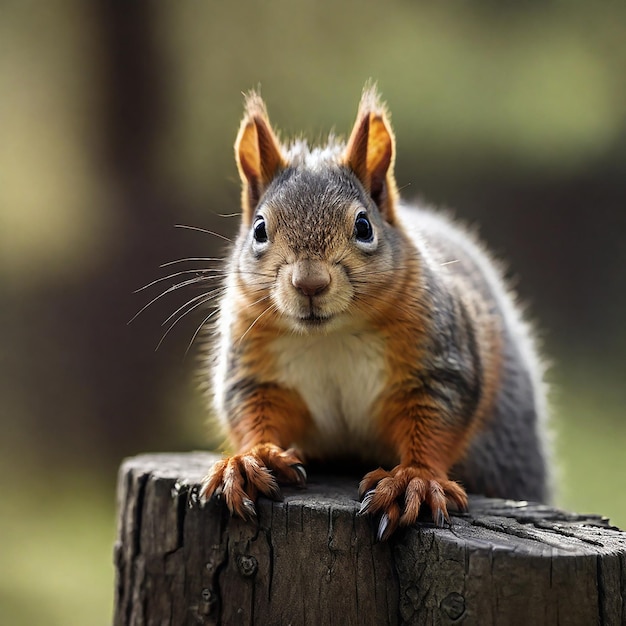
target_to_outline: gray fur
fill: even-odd
[[[501,379],[493,411],[485,427],[477,432],[464,457],[452,470],[451,477],[461,482],[469,492],[520,500],[549,501],[552,493],[552,479],[547,461],[548,456],[546,389],[544,381],[544,365],[539,355],[531,328],[523,319],[514,294],[506,288],[500,268],[477,241],[472,233],[440,214],[413,208],[403,208],[401,212],[404,225],[413,233],[419,232],[420,245],[438,274],[443,267],[454,268],[458,262],[466,271],[473,268],[468,274],[474,287],[482,292],[485,299],[492,302],[503,323],[503,357]]]

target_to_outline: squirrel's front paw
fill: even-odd
[[[281,495],[277,482],[304,486],[306,481],[306,473],[300,460],[292,449],[286,450],[272,444],[258,444],[248,451],[219,461],[213,466],[202,483],[199,496],[204,502],[212,497],[222,497],[231,513],[245,519],[255,517],[256,513],[254,503],[259,493],[275,500],[281,500]]]
[[[366,474],[359,486],[359,494],[362,499],[360,514],[381,514],[377,536],[379,540],[387,540],[399,526],[410,526],[416,522],[422,503],[427,504],[431,511],[433,519],[437,526],[443,526],[444,520],[448,520],[447,501],[451,501],[461,510],[467,510],[467,496],[464,489],[457,483],[448,479],[444,476],[437,476],[425,468],[399,465],[389,472],[380,468]]]

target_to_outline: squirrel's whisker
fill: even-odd
[[[163,268],[172,265],[185,262],[205,261],[214,262],[224,262],[225,260],[224,258],[216,257],[187,257],[185,258],[177,259],[163,263],[158,267]]]
[[[186,302],[172,313],[168,317],[160,326],[164,326],[181,311],[190,305],[198,301],[198,300],[209,301],[224,293],[225,289],[224,287],[219,287],[207,293],[203,293],[194,297],[190,300]]]
[[[211,301],[216,295],[212,293],[210,294],[204,294],[198,298],[200,298],[198,302],[189,308],[176,318],[165,331],[157,345],[155,351],[159,349],[165,339],[172,329],[187,315],[199,307]],[[180,311],[189,306],[193,301],[199,299],[196,297],[181,307],[165,321],[162,325],[164,325]],[[206,317],[202,324],[203,325],[210,318]]]
[[[230,243],[232,243],[232,240],[225,236],[217,232],[202,228],[194,226],[180,224],[176,224],[175,227],[178,228],[191,230],[203,233],[212,235]]]
[[[187,280],[182,282],[174,285],[170,287],[155,297],[151,300],[138,311],[126,324],[130,324],[142,313],[149,307],[167,294],[184,287],[189,285],[194,284],[205,281],[207,279],[204,277]]]
[[[191,339],[187,347],[185,352],[185,356],[188,354],[196,338],[208,320],[212,318],[216,314],[219,312],[219,308],[217,308],[210,313],[210,314],[205,317],[196,330]]]
[[[239,339],[240,344],[260,319],[266,315],[267,313],[276,309],[275,303],[271,303],[262,313],[258,315],[248,328],[242,335]]]
[[[212,278],[217,278],[214,276],[201,276],[204,274],[208,274],[218,270],[208,269],[191,269],[187,270],[181,271],[164,276],[154,280],[147,284],[133,291],[133,293],[138,293],[147,289],[154,285],[159,283],[182,275],[189,274],[196,274],[199,278],[202,277],[208,280]]]

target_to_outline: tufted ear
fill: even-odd
[[[359,106],[356,121],[344,154],[344,162],[357,176],[376,204],[387,221],[391,223],[395,222],[395,204],[397,196],[397,189],[393,173],[395,154],[395,139],[390,125],[386,108],[381,101],[375,86],[365,86]]]
[[[284,167],[286,163],[282,153],[282,149],[271,127],[264,102],[256,92],[250,92],[246,97],[244,115],[235,144],[235,153],[237,165],[242,182],[242,197],[243,219],[246,224],[250,224],[255,209],[258,204],[263,193],[280,168]]]

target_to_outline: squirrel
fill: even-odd
[[[258,495],[280,499],[278,483],[305,486],[304,462],[359,459],[372,467],[359,484],[360,512],[376,516],[380,541],[388,538],[399,528],[413,525],[424,509],[439,527],[449,521],[448,504],[463,512],[468,506],[467,492],[518,500],[548,501],[551,492],[545,437],[546,412],[544,370],[530,329],[503,278],[502,271],[472,233],[448,217],[401,202],[394,177],[395,141],[387,109],[374,85],[364,89],[353,129],[346,143],[331,135],[326,145],[312,148],[303,139],[284,146],[271,126],[265,104],[258,93],[249,92],[234,149],[242,186],[242,220],[228,263],[209,360],[214,409],[236,453],[215,463],[201,485],[201,498],[221,497],[232,514],[253,519]]]

